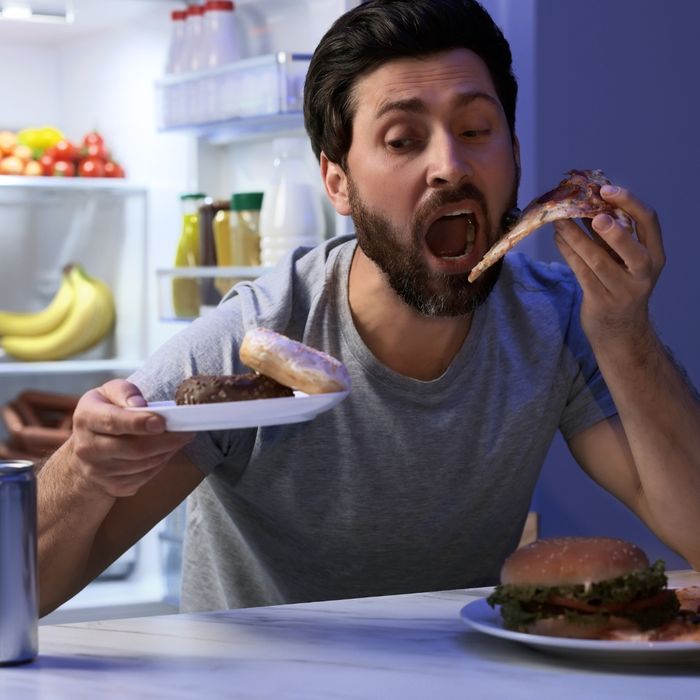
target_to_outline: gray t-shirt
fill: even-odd
[[[326,351],[344,362],[352,377],[352,392],[341,404],[309,422],[261,428],[200,433],[185,452],[208,476],[189,498],[184,552],[182,610],[196,611],[486,585],[495,582],[502,562],[518,543],[538,474],[556,430],[566,438],[616,412],[579,322],[581,292],[571,272],[564,265],[535,262],[517,253],[507,256],[500,278],[487,302],[476,312],[468,337],[444,374],[433,381],[420,381],[396,373],[379,362],[366,347],[353,324],[347,296],[348,273],[356,243],[353,237],[338,237],[313,250],[302,249],[287,257],[275,270],[254,282],[240,283],[214,312],[194,322],[157,352],[132,378],[149,400],[171,399],[179,382],[193,373],[227,374],[245,371],[236,352],[245,330],[259,324]]]

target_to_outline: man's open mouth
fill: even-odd
[[[459,259],[470,254],[474,248],[478,224],[476,217],[472,211],[466,209],[453,212],[438,219],[430,225],[426,237],[426,243],[433,256],[449,260]]]

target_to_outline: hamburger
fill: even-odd
[[[674,591],[668,589],[663,560],[650,565],[645,553],[635,545],[620,539],[597,537],[565,537],[538,540],[517,550],[505,561],[501,570],[500,583],[486,601],[493,607],[499,606],[505,627],[516,631],[553,636],[595,639],[609,636],[614,630],[643,631],[658,627],[676,618],[679,610],[679,603]]]

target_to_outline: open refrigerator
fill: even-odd
[[[233,63],[194,73],[166,75],[164,69],[172,34],[171,11],[185,9],[186,2],[171,0],[21,0],[24,4],[56,15],[56,22],[22,22],[0,17],[0,62],[5,66],[0,128],[17,130],[29,125],[58,124],[70,139],[94,129],[103,134],[127,172],[124,180],[43,177],[0,177],[0,242],[8,253],[0,259],[0,309],[38,310],[49,301],[66,262],[79,261],[110,284],[117,302],[115,333],[91,351],[67,360],[37,363],[0,359],[0,404],[27,387],[78,394],[113,377],[126,377],[149,354],[188,323],[164,311],[174,279],[184,271],[173,264],[181,228],[180,194],[198,191],[213,200],[227,200],[234,192],[266,190],[274,171],[274,141],[281,137],[305,138],[301,108],[301,92],[310,54],[331,23],[360,0],[238,0],[235,5],[241,58]],[[100,578],[46,619],[50,621],[72,620],[145,613],[178,603],[180,552],[186,511],[183,503]],[[513,4],[493,0],[484,3],[510,35],[522,78],[530,72],[532,0]],[[321,181],[317,177],[318,193],[323,203],[324,235],[329,237],[351,231],[349,219],[336,216],[323,196]],[[532,129],[532,106],[524,93],[519,109],[521,141],[528,148],[527,132]],[[534,159],[524,154],[521,193],[527,199],[533,191]],[[195,266],[185,272],[200,285],[222,274],[216,268]],[[226,270],[232,278],[255,277],[259,269]],[[309,146],[306,155],[310,169],[318,169]]]
[[[0,14],[0,62],[12,67],[4,81],[0,129],[16,132],[33,125],[56,124],[71,141],[94,129],[102,134],[126,171],[126,178],[0,176],[0,240],[6,253],[0,260],[0,309],[33,312],[46,307],[59,285],[63,266],[75,261],[108,284],[114,295],[117,319],[113,332],[95,347],[65,359],[40,362],[19,360],[6,354],[0,360],[0,404],[7,404],[23,392],[40,391],[75,396],[112,378],[128,376],[146,356],[191,320],[178,320],[164,310],[176,271],[173,260],[181,230],[180,194],[199,191],[212,199],[227,199],[236,191],[264,190],[273,169],[273,140],[281,135],[305,138],[301,114],[301,91],[310,53],[331,22],[354,3],[346,0],[245,0],[236,3],[241,59],[213,70],[167,76],[163,73],[171,36],[171,11],[184,8],[186,3],[167,0],[32,0],[26,4],[37,14],[52,15],[50,21],[18,21]],[[93,583],[45,619],[50,622],[161,612],[178,603],[180,553],[185,514],[183,503]],[[212,268],[196,267],[186,272],[199,284],[214,277]],[[334,235],[344,224],[327,209],[325,235]],[[228,270],[236,276],[255,276],[256,270]],[[201,108],[216,96],[217,112]],[[0,425],[0,440],[7,437],[7,429]],[[182,110],[183,102],[198,109]],[[309,166],[315,167],[309,147]]]

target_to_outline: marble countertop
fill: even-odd
[[[303,604],[199,614],[185,614],[45,626],[39,628],[40,655],[32,664],[0,668],[0,698],[11,700],[178,699],[222,698],[311,700],[449,698],[561,700],[638,698],[657,699],[698,697],[700,685],[700,659],[678,663],[604,663],[554,655],[468,629],[459,616],[464,605],[486,595],[486,588]],[[673,586],[700,584],[700,574],[688,572],[671,575]]]

